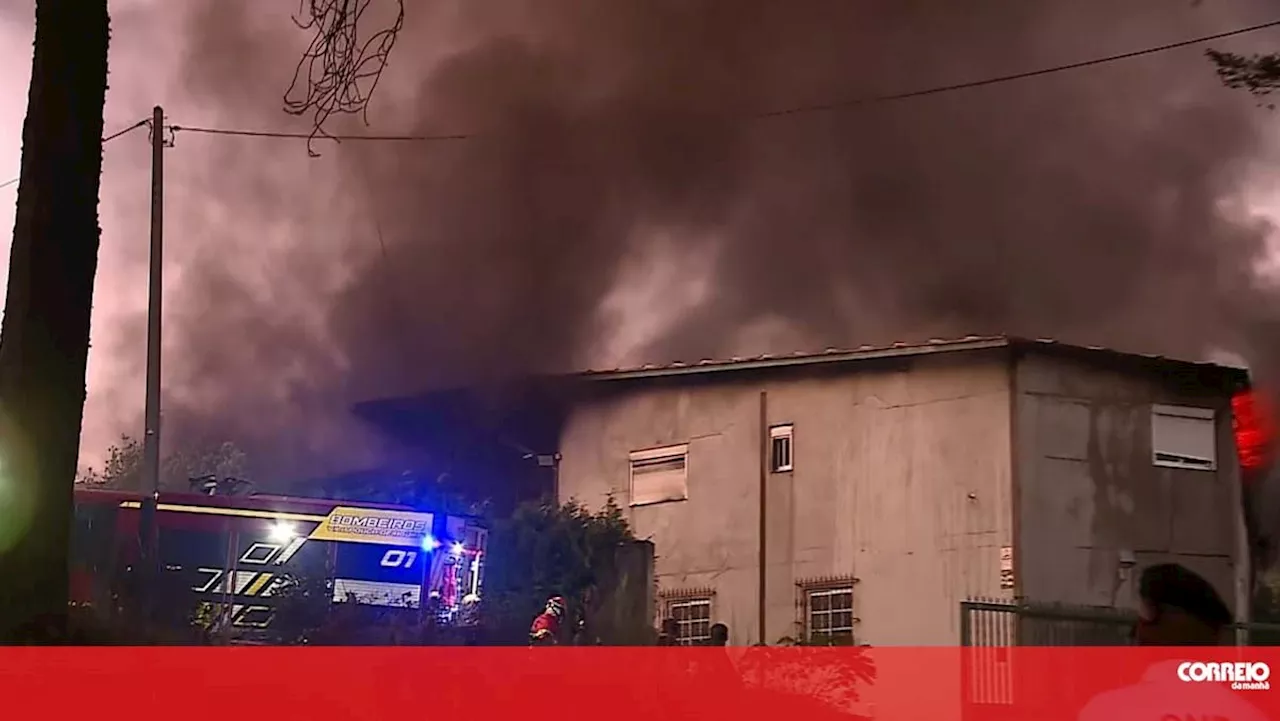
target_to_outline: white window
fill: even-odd
[[[636,506],[688,499],[687,478],[688,445],[679,445],[630,453],[630,505]]]
[[[788,472],[793,470],[793,426],[788,424],[770,427],[771,444],[770,463],[771,471],[775,473]]]
[[[707,598],[691,598],[669,601],[667,605],[667,617],[674,620],[676,627],[676,641],[680,646],[705,645],[710,639],[711,615],[711,600]]]
[[[1212,409],[1159,405],[1152,406],[1152,458],[1154,466],[1211,471],[1216,470],[1216,447],[1215,414]]]
[[[839,586],[827,588],[806,590],[806,618],[808,634],[811,641],[823,641],[841,643],[851,643],[853,639],[855,620],[853,614],[853,586]]]

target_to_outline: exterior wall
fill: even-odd
[[[662,594],[711,588],[713,621],[728,623],[734,646],[800,636],[802,584],[821,578],[857,579],[853,601],[858,641],[878,645],[957,643],[960,600],[973,596],[1000,597],[1000,549],[1012,540],[1009,368],[1002,353],[981,355],[942,354],[896,361],[892,368],[858,365],[838,375],[779,370],[753,379],[730,373],[727,380],[650,383],[579,407],[570,415],[561,439],[560,495],[597,507],[611,494],[627,511],[637,536],[655,542],[657,580]],[[628,505],[630,451],[688,442],[688,500],[633,508]],[[767,477],[767,626],[764,640],[758,631],[760,391],[766,391],[768,424],[793,423],[795,471]]]
[[[651,622],[655,614],[654,579],[654,549],[652,543],[641,541],[618,548],[610,570],[600,582],[601,594],[589,617],[589,633],[607,645],[652,645],[654,633]]]
[[[1177,376],[1120,372],[1052,356],[1032,354],[1017,363],[1015,425],[1015,493],[1020,512],[1016,558],[1018,593],[1031,600],[1103,606],[1135,607],[1137,578],[1142,567],[1166,561],[1178,562],[1207,577],[1243,617],[1247,617],[1247,568],[1237,460],[1231,426],[1230,399],[1224,393],[1178,389]],[[1183,405],[1216,409],[1218,468],[1216,472],[1155,467],[1151,460],[1151,404]]]

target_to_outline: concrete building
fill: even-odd
[[[558,494],[594,506],[611,496],[625,509],[638,536],[655,543],[659,603],[688,640],[704,637],[711,622],[728,623],[734,646],[828,633],[875,645],[957,644],[960,603],[978,597],[1121,607],[1134,605],[1136,574],[1146,565],[1173,559],[1204,574],[1245,618],[1248,568],[1238,465],[1231,427],[1230,398],[1248,382],[1244,370],[1055,343],[1000,337],[972,337],[955,341],[585,374],[589,392],[577,394],[561,415]]]

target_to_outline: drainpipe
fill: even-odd
[[[759,510],[758,519],[759,523],[758,536],[759,540],[758,604],[758,642],[766,645],[767,559],[767,503],[768,457],[770,444],[767,409],[767,392],[761,390],[759,404],[759,422],[760,454],[758,466],[759,474]]]

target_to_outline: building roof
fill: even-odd
[[[589,370],[578,374],[582,378],[601,381],[627,380],[708,374],[735,371],[762,370],[801,366],[830,365],[899,357],[907,357],[1005,348],[1081,356],[1097,361],[1123,362],[1151,364],[1191,371],[1200,371],[1226,375],[1239,382],[1247,383],[1247,370],[1209,362],[1184,360],[1158,355],[1133,353],[1100,346],[1074,345],[1047,338],[1031,339],[1005,335],[993,336],[972,336],[953,339],[931,339],[925,342],[909,343],[902,342],[879,346],[866,345],[851,349],[830,348],[819,352],[798,352],[788,355],[763,355],[746,358],[706,359],[691,363],[676,362],[659,365],[646,365],[629,368]]]
[[[561,413],[584,393],[604,389],[600,384],[656,381],[661,379],[697,381],[731,378],[731,372],[769,372],[797,369],[834,368],[879,360],[995,350],[1049,354],[1131,371],[1176,374],[1199,385],[1231,392],[1249,387],[1249,375],[1245,369],[1207,362],[1191,361],[1156,355],[1132,353],[1099,346],[1081,346],[1050,339],[1030,339],[1007,335],[975,336],[951,339],[935,339],[922,342],[772,355],[588,371],[523,379],[516,389],[496,395],[502,403],[481,400],[474,388],[461,388],[359,402],[352,410],[357,416],[382,428],[404,428],[409,439],[440,435],[443,429],[457,429],[473,416],[487,418],[481,425],[508,438],[523,438],[522,444],[532,447],[550,447],[553,423],[546,422],[548,407]],[[538,441],[529,438],[529,428],[537,429]]]

